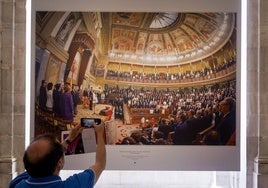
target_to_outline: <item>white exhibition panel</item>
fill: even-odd
[[[132,12],[146,11],[157,12],[155,11],[200,12],[237,12],[237,18],[237,81],[237,127],[236,131],[237,135],[236,146],[147,146],[137,146],[107,145],[107,170],[167,170],[190,171],[240,171],[240,93],[240,58],[240,39],[241,28],[240,17],[240,1],[236,0],[217,1],[213,0],[190,0],[186,1],[168,0],[163,1],[157,0],[137,0],[133,1],[119,0],[56,0],[51,1],[43,0],[32,0],[32,22],[31,51],[29,55],[31,56],[31,62],[35,62],[35,11],[113,11],[134,11]],[[89,153],[83,154],[66,156],[65,169],[82,170],[89,165],[94,163],[95,153]],[[34,63],[31,63],[31,83],[27,83],[31,88],[31,96],[27,96],[31,104],[30,121],[32,126],[34,126],[34,95],[35,88],[33,88],[35,75],[34,70]],[[31,127],[31,137],[33,134],[33,127]]]
[[[117,146],[119,145],[109,145],[107,148],[107,170],[157,170],[180,171],[237,171],[240,169],[239,152],[236,147],[224,146],[214,146],[210,147],[204,146],[147,146],[125,145]],[[69,170],[81,170],[95,163],[95,153],[71,155],[65,157],[65,165],[64,169]]]

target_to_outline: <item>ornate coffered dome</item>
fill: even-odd
[[[155,77],[159,77],[168,76],[169,86],[177,87],[178,82],[189,85],[193,82],[200,85],[206,83],[215,83],[219,81],[223,81],[230,80],[235,78],[236,49],[236,13],[217,12],[213,13],[199,12],[186,12],[182,13],[174,12],[87,12],[38,12],[36,16],[36,45],[51,52],[55,56],[66,65],[65,75],[69,76],[74,59],[83,66],[80,70],[78,84],[79,85],[86,79],[93,81],[98,77],[102,77],[107,82],[113,83],[116,80],[126,84],[133,82],[143,84],[156,82]],[[183,76],[183,81],[175,78]],[[166,86],[167,82],[162,82],[163,86]]]
[[[102,44],[107,44],[102,46],[103,55],[107,56],[114,61],[126,62],[130,61],[131,63],[155,65],[170,64],[168,65],[189,63],[189,62],[203,59],[211,55],[220,49],[229,41],[231,36],[235,30],[235,14],[231,13],[169,13],[165,12],[161,13],[143,13],[137,12],[133,13],[127,12],[119,12],[115,13],[102,13],[101,16],[103,28],[101,36]]]

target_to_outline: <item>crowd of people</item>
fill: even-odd
[[[123,72],[112,70],[108,70],[107,73],[107,78],[124,78],[137,81],[141,80],[145,80],[158,81],[162,80],[166,81],[171,80],[180,80],[192,78],[208,77],[208,78],[213,74],[219,72],[228,68],[234,65],[237,62],[233,59],[230,60],[219,64],[210,68],[206,67],[203,70],[187,71],[175,73],[152,73],[140,72],[132,71],[134,72],[122,71]]]
[[[126,102],[130,108],[146,108],[153,109],[157,112],[159,108],[166,108],[170,110],[174,116],[177,112],[179,110],[189,111],[188,110],[192,109],[196,111],[200,109],[211,107],[221,101],[228,96],[236,98],[236,87],[235,82],[228,82],[220,84],[216,84],[208,86],[186,88],[170,89],[169,88],[163,89],[147,89],[143,88],[137,89],[131,87],[125,88],[120,88],[119,86],[111,87],[106,87],[104,92],[106,96],[115,95],[110,101],[107,97],[108,102],[114,105],[122,105]]]
[[[61,84],[59,83],[54,85],[50,82],[48,83],[44,80],[43,79],[39,90],[39,92],[38,103],[40,108],[43,110],[51,112],[56,116],[54,117],[60,117],[66,120],[70,120],[71,121],[73,120],[75,115],[77,115],[78,111],[77,110],[77,106],[80,102],[80,99],[79,88],[75,86],[72,87],[69,83]]]
[[[95,94],[92,89],[80,91],[75,87],[71,88],[70,84],[56,84],[53,88],[53,84],[42,81],[39,96],[39,103],[40,107],[48,111],[52,111],[56,116],[61,117],[68,120],[72,120],[77,113],[77,105],[86,99],[90,102],[88,104],[89,110],[94,110],[93,105],[101,102],[110,104],[114,106],[115,114],[115,119],[124,120],[123,104],[130,109],[150,109],[153,113],[160,113],[163,108],[169,113],[168,119],[160,116],[160,119],[148,119],[141,124],[141,129],[134,132],[119,143],[117,144],[173,144],[178,145],[201,144],[215,144],[226,145],[235,131],[235,118],[236,82],[232,81],[210,85],[172,89],[149,89],[142,88],[136,89],[132,87],[122,88],[118,86],[110,87],[106,84],[103,91]],[[227,116],[224,114],[228,114],[229,118],[226,122],[227,126],[221,125],[221,118]],[[199,133],[207,129],[209,130],[198,139]]]
[[[149,120],[144,123],[141,128],[142,129],[133,131],[129,136],[125,137],[122,141],[116,144],[131,145],[141,144],[144,145],[212,145],[235,145],[236,116],[235,115],[235,100],[231,97],[226,97],[217,105],[212,108],[206,108],[208,109],[194,111],[194,110],[185,111],[181,110],[176,116],[171,115],[167,118],[160,118],[159,121],[153,121]]]
[[[170,113],[169,118],[162,118],[156,121],[147,120],[140,130],[135,131],[134,136],[130,135],[119,143],[118,144],[130,143],[131,144],[170,144],[182,145],[197,144],[214,144],[225,145],[235,132],[235,115],[236,87],[235,82],[228,82],[221,85],[217,84],[210,86],[206,86],[198,88],[186,88],[175,90],[165,89],[167,90],[150,90],[127,88],[111,87],[113,88],[106,88],[106,94],[115,93],[117,97],[113,100],[113,103],[118,104],[128,103],[129,108],[138,108],[143,109],[147,108],[152,109],[156,113],[162,108],[166,108]],[[207,129],[209,129],[209,131],[197,140],[198,133]],[[223,119],[226,120],[225,125],[222,124]]]

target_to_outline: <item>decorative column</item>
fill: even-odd
[[[7,187],[9,182],[17,173],[23,171],[22,156],[21,154],[24,153],[25,143],[25,67],[25,39],[26,13],[25,6],[26,0],[0,0],[0,79],[0,122],[1,126],[0,137],[0,181],[1,187]]]
[[[258,148],[257,155],[254,161],[253,184],[253,188],[263,188],[267,187],[268,183],[268,118],[268,87],[267,83],[268,79],[268,58],[267,54],[268,48],[268,0],[261,0],[254,2],[254,0],[250,0],[253,6],[251,13],[254,20],[258,18],[257,22],[251,24],[256,24],[256,28],[250,32],[256,32],[256,34],[250,33],[249,37],[251,37],[249,45],[253,47],[253,52],[251,55],[255,58],[249,59],[255,61],[256,63],[252,62],[248,62],[252,69],[255,69],[255,83],[257,87],[254,94],[252,86],[251,87],[249,82],[249,88],[252,92],[252,96],[254,96],[253,102],[256,103],[253,107],[248,104],[248,109],[253,117],[256,115],[255,122],[252,121],[248,123],[255,123],[257,127],[257,138]],[[253,27],[247,27],[250,29]],[[255,68],[252,66],[255,65]],[[251,53],[252,51],[248,51]]]

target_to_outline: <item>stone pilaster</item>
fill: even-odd
[[[268,108],[268,87],[267,83],[268,79],[268,65],[267,67],[268,59],[267,53],[268,49],[268,7],[267,9],[268,1],[266,0],[260,0],[258,6],[258,18],[258,23],[257,28],[258,37],[254,38],[257,44],[257,58],[255,59],[257,63],[256,66],[258,72],[258,76],[257,81],[258,87],[256,101],[256,111],[258,118],[256,122],[255,122],[258,126],[258,153],[255,159],[254,163],[253,184],[253,188],[262,188],[267,187],[268,183],[268,146],[267,148],[268,142]]]
[[[0,178],[1,186],[6,187],[11,179],[19,172],[23,171],[23,167],[21,157],[25,147],[25,72],[25,27],[26,23],[25,0],[0,0],[0,75],[0,122],[1,126],[0,137]]]
[[[7,186],[12,178],[12,176],[16,176],[17,175],[16,170],[16,159],[14,158],[6,157],[2,157],[1,155],[0,162],[0,181],[1,183],[0,188],[3,184],[3,187],[7,187]]]
[[[258,36],[258,1],[252,0],[248,0],[248,4],[247,27],[248,28],[247,33],[247,65],[247,124],[248,122],[247,129],[247,182],[246,184],[248,188],[253,188],[253,178],[252,178],[254,170],[254,160],[257,155],[258,151],[258,124],[259,119],[258,112],[258,99],[259,91],[258,93],[259,88],[258,81],[258,40],[257,42]]]

